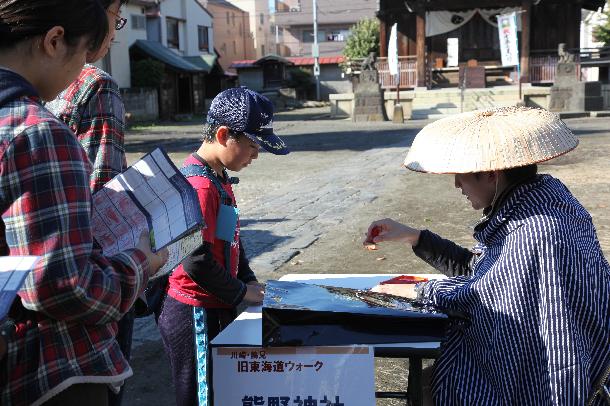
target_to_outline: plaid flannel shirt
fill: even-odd
[[[92,65],[86,65],[76,80],[53,101],[46,104],[45,107],[67,124],[74,133],[85,150],[93,166],[90,182],[91,190],[95,192],[115,176],[127,168],[124,146],[124,120],[125,111],[117,83],[106,72]]]
[[[72,384],[85,382],[116,383],[130,376],[132,372],[115,339],[117,322],[130,308],[147,283],[148,267],[144,254],[138,250],[128,250],[108,259],[94,249],[90,226],[91,210],[91,194],[89,186],[90,164],[82,147],[67,127],[43,107],[38,97],[32,93],[0,104],[0,210],[5,227],[4,235],[0,236],[0,252],[8,252],[12,255],[38,255],[43,258],[27,279],[20,294],[21,300],[16,300],[10,314],[17,322],[17,331],[8,344],[7,354],[0,363],[0,404],[5,405],[21,405],[40,404]],[[12,72],[0,69],[0,83],[14,82],[22,86],[23,79]]]

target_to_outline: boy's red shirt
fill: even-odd
[[[220,265],[225,266],[225,241],[216,238],[216,223],[219,210],[220,200],[219,192],[211,181],[204,177],[194,176],[187,179],[196,191],[206,226],[202,231],[204,241],[211,243],[213,257]],[[231,308],[232,306],[222,302],[211,293],[197,285],[185,272],[182,265],[179,265],[169,278],[168,295],[181,302],[193,306],[211,308]],[[240,227],[238,218],[234,239],[231,245],[231,263],[230,272],[233,278],[237,278],[239,255],[239,237]],[[223,187],[231,198],[234,205],[235,198],[230,182],[225,182]],[[184,161],[184,166],[193,164],[198,165],[204,165],[191,155]],[[200,272],[206,272],[202,268]]]

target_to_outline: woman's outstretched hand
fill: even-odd
[[[364,246],[369,249],[376,249],[376,244],[387,241],[403,242],[411,246],[415,246],[419,242],[420,230],[399,223],[391,219],[387,218],[372,222],[368,228],[365,239],[363,242]]]
[[[417,293],[415,290],[415,284],[387,284],[385,285],[381,284],[377,285],[371,289],[372,292],[383,293],[413,299],[417,298]]]

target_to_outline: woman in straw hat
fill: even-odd
[[[412,297],[469,314],[471,322],[467,327],[450,329],[432,373],[432,394],[436,404],[455,405],[519,404],[524,405],[553,404],[562,405],[601,404],[608,395],[610,368],[610,267],[602,253],[591,216],[560,181],[548,175],[537,175],[537,164],[568,152],[576,147],[578,140],[557,116],[544,110],[525,108],[501,108],[492,110],[466,113],[437,121],[425,127],[416,137],[405,163],[409,169],[422,172],[455,174],[455,183],[476,210],[483,209],[483,217],[474,228],[475,248],[467,250],[426,230],[417,230],[389,219],[372,222],[366,240],[375,243],[394,241],[409,244],[418,256],[449,277],[416,285],[382,285],[374,290]]]

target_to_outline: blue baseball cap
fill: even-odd
[[[213,100],[207,114],[207,123],[214,125],[224,125],[234,132],[242,132],[269,152],[278,155],[284,155],[290,153],[282,139],[274,134],[272,126],[274,109],[271,100],[243,86],[225,90],[217,95]]]

